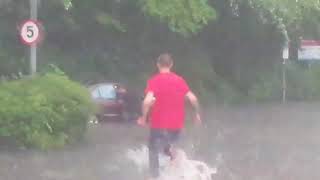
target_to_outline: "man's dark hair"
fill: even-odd
[[[169,53],[165,53],[163,54],[162,54],[158,57],[157,62],[161,67],[168,67],[172,66],[173,62],[173,60],[170,54]]]

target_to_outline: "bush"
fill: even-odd
[[[255,102],[259,102],[272,101],[281,100],[282,92],[281,76],[278,75],[280,74],[269,73],[271,74],[265,74],[261,77],[260,77],[259,81],[254,84],[251,88],[248,93],[249,99],[255,101]]]
[[[246,99],[245,95],[240,92],[237,88],[227,81],[221,78],[217,78],[215,81],[216,85],[213,91],[215,94],[215,96],[216,102],[225,104],[226,105],[231,105],[243,103],[247,100]]]
[[[25,78],[18,80],[6,82],[0,84],[0,137],[6,137],[15,139],[21,145],[43,149],[58,148],[70,143],[74,142],[82,138],[86,130],[87,122],[94,109],[87,89],[77,83],[70,80],[61,73],[53,72],[30,78]]]
[[[320,100],[320,81],[319,79],[320,75],[320,69],[318,65],[316,65],[311,68],[307,68],[295,63],[290,62],[286,67],[286,72],[287,94],[287,100],[292,101],[301,101]],[[273,70],[273,72],[263,75],[257,83],[255,83],[249,91],[249,97],[253,100],[257,102],[266,101],[272,101],[276,100],[280,101],[282,97],[282,72],[280,68]]]
[[[301,101],[308,101],[313,99],[316,98],[318,93],[315,91],[316,83],[314,80],[316,80],[314,76],[313,75],[312,70],[301,66],[297,64],[289,64],[287,68],[287,98],[288,100]]]

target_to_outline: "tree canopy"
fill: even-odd
[[[171,30],[186,36],[194,34],[198,32],[209,23],[217,18],[218,15],[216,11],[216,7],[213,4],[219,1],[215,0],[208,2],[208,0],[137,0],[133,2],[136,3],[144,13],[150,16],[155,17],[162,21],[166,22]],[[298,0],[294,1],[290,0],[228,0],[225,2],[229,3],[235,14],[237,14],[238,8],[242,3],[250,4],[250,6],[258,11],[262,21],[270,20],[275,21],[286,37],[287,35],[287,30],[292,31],[305,27],[306,21],[312,24],[319,23],[320,1],[316,0]],[[71,0],[63,0],[65,7],[68,11],[72,5],[72,3],[78,3],[78,1],[74,2]],[[121,3],[125,0],[114,0],[115,2]],[[106,20],[111,17],[105,16]],[[112,2],[113,0],[107,0]],[[116,24],[115,22],[110,24]]]
[[[215,82],[222,79],[241,91],[245,93],[259,77],[263,73],[269,71],[280,62],[282,44],[289,39],[294,40],[301,36],[314,39],[320,38],[320,9],[318,0],[170,0],[51,0],[43,1],[39,0],[39,20],[44,23],[45,37],[43,43],[39,45],[39,70],[45,65],[52,63],[57,65],[73,78],[84,82],[89,80],[102,78],[133,82],[137,84],[144,81],[154,70],[150,68],[155,57],[160,53],[166,51],[172,52],[177,60],[177,70],[188,78],[193,86],[202,87],[201,93],[205,94],[203,89],[212,92],[225,88],[214,86]],[[17,28],[20,22],[29,17],[29,1],[23,1],[6,0],[0,2],[0,75],[8,75],[19,72],[28,73],[28,51],[19,41]]]

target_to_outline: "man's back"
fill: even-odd
[[[170,73],[160,73],[156,75],[148,81],[146,92],[153,92],[156,99],[155,103],[153,106],[151,114],[151,128],[162,129],[179,129],[183,128],[184,122],[185,112],[184,107],[185,109],[185,96],[189,89],[188,85],[186,83],[183,78],[179,76],[174,73],[168,72]]]
[[[156,179],[160,176],[159,163],[159,153],[163,151],[170,156],[171,160],[175,160],[175,150],[174,145],[179,138],[180,130],[184,127],[185,105],[185,97],[188,99],[195,110],[194,122],[198,124],[202,122],[199,113],[199,104],[197,98],[190,90],[183,78],[171,72],[173,61],[170,54],[161,54],[157,60],[157,65],[159,73],[150,79],[148,82],[142,107],[142,116],[137,121],[138,124],[142,126],[146,126],[147,118],[150,111],[151,113],[150,119],[151,121],[151,127],[149,141],[149,166],[151,179]]]

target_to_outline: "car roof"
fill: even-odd
[[[99,83],[91,85],[88,86],[89,89],[93,89],[99,86],[104,85],[122,85],[120,83],[110,82],[102,82],[104,83]]]

